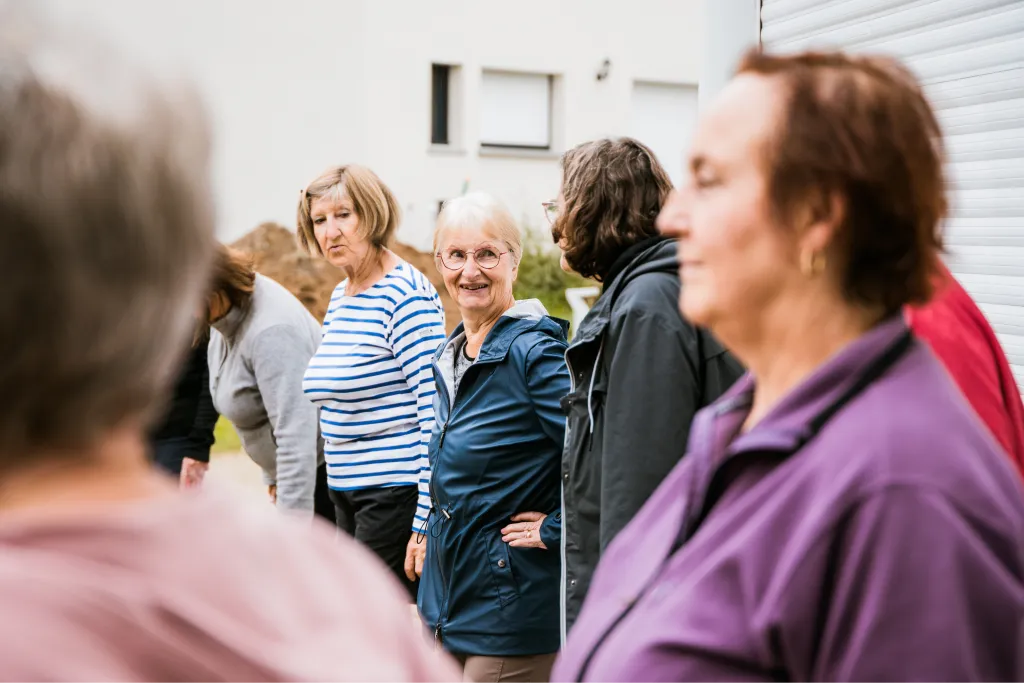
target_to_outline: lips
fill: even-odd
[[[460,285],[460,289],[467,291],[474,292],[480,291],[487,288],[488,285],[485,283],[474,283],[470,284],[466,284]]]

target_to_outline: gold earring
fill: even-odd
[[[813,277],[824,271],[826,264],[826,258],[824,253],[811,250],[806,250],[801,253],[800,265],[801,271],[806,277]]]

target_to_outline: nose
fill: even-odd
[[[339,222],[332,216],[328,216],[325,221],[325,236],[329,239],[333,240],[339,238],[342,234]]]
[[[467,278],[471,278],[479,274],[481,271],[477,263],[475,254],[468,254],[464,265],[462,271],[463,276]]]
[[[687,236],[690,229],[690,223],[689,208],[685,190],[675,190],[670,193],[656,221],[656,226],[663,235],[679,238]]]

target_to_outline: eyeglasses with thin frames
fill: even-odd
[[[549,223],[553,225],[559,214],[559,207],[557,201],[548,201],[542,203],[546,217]]]
[[[502,256],[510,252],[507,251],[501,252],[489,247],[484,247],[479,249],[470,251],[464,251],[460,249],[449,249],[444,252],[438,252],[436,256],[444,267],[450,270],[461,270],[471,257],[481,269],[492,269],[498,265]]]

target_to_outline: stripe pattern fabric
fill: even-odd
[[[339,491],[410,485],[418,485],[419,495],[413,530],[422,527],[429,513],[429,466],[427,448],[434,423],[433,401],[436,392],[431,366],[432,355],[445,338],[443,307],[437,292],[424,275],[403,261],[369,289],[352,297],[345,294],[346,280],[335,288],[324,322],[322,343],[307,368],[303,384],[304,394],[320,408],[321,430],[324,438],[329,487]]]

